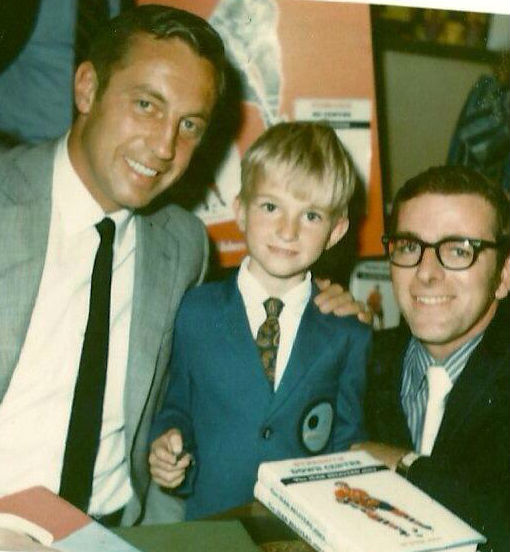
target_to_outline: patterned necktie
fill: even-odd
[[[276,360],[280,337],[280,328],[278,318],[284,306],[283,302],[279,298],[269,297],[263,304],[266,311],[267,317],[259,329],[257,334],[256,341],[260,354],[265,374],[269,382],[273,385],[275,377],[275,370]]]
[[[115,232],[115,224],[111,219],[105,218],[95,227],[100,235],[100,244],[96,255],[92,273],[88,320],[85,333],[77,379],[75,387],[62,470],[59,494],[64,498],[85,512],[88,508],[92,490],[94,467],[99,446],[108,356],[113,244]]]
[[[443,366],[428,366],[427,372],[428,392],[428,397],[419,453],[423,455],[430,455],[443,417],[447,396],[452,387],[451,381]]]

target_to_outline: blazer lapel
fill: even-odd
[[[223,318],[225,322],[225,338],[228,346],[239,360],[239,368],[246,372],[247,376],[251,378],[258,393],[262,392],[267,394],[271,392],[271,388],[265,376],[256,344],[252,336],[246,312],[242,298],[237,286],[237,271],[225,284],[225,299],[223,309]]]
[[[179,261],[178,246],[173,237],[157,224],[137,214],[137,233],[136,238],[135,275],[127,373],[125,399],[126,438],[129,449],[154,379],[162,336],[169,323],[167,318],[173,310],[168,307],[174,299],[170,296],[174,290],[168,283],[174,279]]]
[[[325,327],[321,322],[321,314],[315,306],[312,299],[310,299],[303,314],[289,359],[288,363],[277,391],[273,405],[274,408],[278,408],[289,397],[318,359],[317,352],[329,347],[328,343],[330,338],[329,332],[325,331]]]

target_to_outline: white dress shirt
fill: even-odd
[[[7,392],[0,406],[0,494],[10,493],[34,485],[43,485],[58,493],[72,401],[88,314],[92,268],[99,243],[99,235],[94,226],[106,215],[80,181],[70,162],[67,150],[67,138],[58,143],[54,164],[51,218],[48,243],[43,273],[25,341]],[[135,220],[130,211],[123,210],[109,215],[116,225],[112,278],[109,353],[101,434],[89,513],[99,515],[116,511],[128,501],[132,493],[125,454],[124,413],[123,399],[126,374],[134,276]]]
[[[289,359],[302,315],[311,295],[311,274],[308,272],[304,280],[280,297],[284,305],[279,317],[280,337],[276,363],[274,389],[278,389]],[[238,276],[238,285],[244,304],[253,338],[256,339],[258,329],[265,320],[267,315],[263,303],[270,295],[248,269],[249,257],[246,257],[241,264]]]

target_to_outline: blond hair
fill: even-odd
[[[256,184],[269,177],[285,184],[287,188],[298,197],[316,199],[328,210],[333,218],[347,217],[348,204],[353,194],[355,185],[355,172],[350,159],[334,130],[324,123],[301,122],[286,122],[277,124],[267,129],[248,149],[241,162],[241,188],[239,196],[242,202],[247,203],[255,192]]]

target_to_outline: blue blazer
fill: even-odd
[[[195,454],[196,464],[189,474],[181,490],[191,490],[186,506],[186,519],[201,517],[251,501],[259,462],[341,450],[364,437],[362,418],[366,360],[371,339],[371,329],[352,316],[342,318],[321,314],[311,299],[304,312],[286,370],[276,392],[272,390],[264,374],[258,351],[250,329],[235,275],[225,281],[206,284],[187,293],[178,313],[170,371],[170,380],[164,404],[153,425],[152,436],[156,437],[171,428],[179,428],[183,433],[187,448]]]

